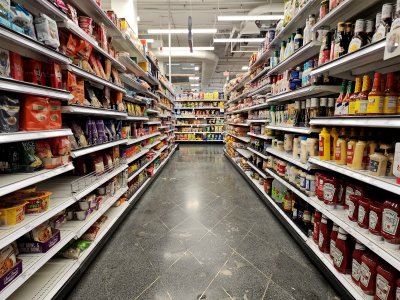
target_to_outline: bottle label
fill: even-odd
[[[339,268],[341,267],[343,260],[343,253],[336,247],[335,246],[333,253],[333,262],[336,267]]]
[[[349,54],[350,53],[357,51],[362,47],[362,42],[359,38],[355,37],[351,40],[348,50]]]
[[[336,189],[334,185],[330,183],[324,183],[323,189],[324,201],[329,202],[333,202],[334,197]]]
[[[382,113],[383,109],[383,102],[384,98],[381,96],[370,96],[368,97],[367,112],[369,114],[373,114]]]
[[[348,114],[351,115],[355,115],[356,103],[355,101],[350,101],[349,104],[349,109]]]
[[[360,268],[360,282],[364,287],[368,287],[371,276],[371,272],[368,266],[363,262],[362,261]]]
[[[352,276],[354,280],[358,282],[360,278],[360,266],[359,262],[355,259],[352,259]]]
[[[292,206],[291,201],[290,199],[285,199],[284,204],[284,210],[289,211],[290,211]]]
[[[385,26],[381,25],[376,29],[375,35],[374,33],[372,40],[372,43],[379,41],[385,38],[386,34],[386,30]]]
[[[330,256],[334,257],[335,243],[336,243],[335,240],[331,239],[330,242]]]
[[[354,194],[354,189],[350,186],[346,186],[345,193],[345,203],[348,207],[352,202],[350,202],[350,196]]]
[[[380,162],[379,161],[371,160],[370,159],[369,168],[370,172],[377,173],[378,171],[379,166]]]
[[[390,291],[392,287],[389,284],[388,280],[384,278],[381,274],[377,274],[376,281],[376,295],[379,299],[384,300],[388,299],[388,296]]]
[[[311,222],[311,215],[310,211],[305,211],[303,214],[303,220],[306,224],[307,223]]]
[[[354,152],[354,145],[350,144],[348,144],[347,149],[347,163],[348,165],[352,164],[353,160]]]
[[[369,218],[369,228],[373,230],[377,229],[376,228],[376,226],[378,222],[378,216],[375,211],[370,211]]]
[[[359,207],[358,214],[358,222],[359,224],[363,224],[364,218],[366,214],[365,208],[364,207],[360,205]]]
[[[309,189],[307,189],[311,192],[315,192],[316,188],[316,182],[317,181],[313,180],[308,181],[310,182],[309,185]]]
[[[383,113],[386,114],[395,114],[396,112],[398,97],[396,96],[385,96],[384,99],[384,104]]]
[[[397,287],[396,290],[396,300],[400,300],[400,287]]]
[[[324,237],[322,232],[320,232],[319,235],[319,240],[318,242],[319,248],[322,248],[324,241]]]
[[[325,138],[322,136],[320,136],[319,139],[319,156],[323,157],[324,155],[324,146]]]
[[[354,203],[350,201],[348,205],[349,206],[348,213],[348,217],[352,219],[353,219],[355,208],[355,207]]]
[[[388,208],[384,208],[383,210],[382,219],[382,231],[386,233],[394,236],[396,234],[399,222],[399,218],[398,213]]]

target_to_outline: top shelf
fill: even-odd
[[[393,116],[346,116],[328,117],[314,118],[310,120],[310,125],[327,126],[342,126],[363,127],[386,128],[400,128],[400,115],[395,115]]]
[[[227,96],[231,96],[230,95],[232,92],[237,90],[241,88],[248,82],[249,82],[250,77],[251,73],[249,72],[241,79],[243,80],[241,80],[229,91]]]

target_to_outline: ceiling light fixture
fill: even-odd
[[[235,16],[218,16],[218,21],[244,21],[271,20],[279,20],[283,19],[284,16],[282,15],[237,15]]]
[[[189,51],[189,47],[163,47],[162,50],[162,52],[169,52],[170,50],[172,51],[181,52],[181,51],[185,52]],[[212,51],[216,48],[212,47],[193,47],[193,51]]]
[[[189,77],[189,80],[199,80],[199,77]]]
[[[264,38],[214,38],[214,43],[221,43],[240,42],[255,43],[259,43],[264,41]]]
[[[148,34],[167,34],[171,33],[172,34],[188,34],[188,29],[148,29]],[[207,29],[192,29],[192,33],[195,34],[213,34],[217,32],[217,29],[209,28]]]
[[[197,84],[192,84],[189,86],[194,87],[199,87],[201,85]]]
[[[196,66],[194,69],[195,71],[199,71],[200,68]]]

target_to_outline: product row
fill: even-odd
[[[183,134],[178,134],[176,140],[177,141],[223,141],[224,139],[223,135],[221,134],[201,133],[197,133],[189,134],[185,133]]]
[[[214,101],[220,100],[223,101],[224,99],[224,94],[225,93],[216,91],[211,93],[201,92],[195,92],[180,94],[176,95],[176,100],[177,102],[182,101],[197,101],[201,100]]]

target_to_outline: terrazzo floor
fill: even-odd
[[[71,293],[69,299],[180,299],[184,300],[245,299],[275,299],[279,300],[302,299],[339,299],[333,289],[263,202],[224,156],[222,145],[182,145],[175,155],[89,267]]]

